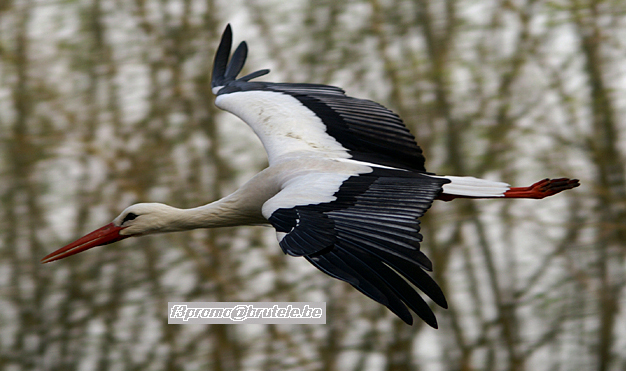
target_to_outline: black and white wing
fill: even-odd
[[[241,43],[228,64],[232,39],[231,28],[227,27],[215,57],[212,81],[213,91],[217,94],[216,105],[238,116],[250,126],[261,140],[268,154],[270,165],[287,156],[310,155],[329,158],[344,158],[397,168],[425,172],[423,155],[413,136],[396,114],[376,102],[346,96],[343,90],[332,86],[313,84],[250,82],[252,78],[267,74],[269,70],[261,70],[236,79],[245,61],[247,50],[246,42]]]
[[[419,217],[423,215],[448,180],[408,171],[372,168],[370,172],[348,176],[340,174],[322,173],[307,174],[291,180],[283,190],[264,204],[263,214],[275,228],[283,251],[292,256],[303,256],[316,267],[331,276],[349,283],[367,296],[386,306],[408,324],[413,322],[407,306],[431,326],[437,327],[435,316],[427,304],[407,281],[422,291],[441,307],[448,308],[445,298],[439,287],[425,271],[433,269],[431,262],[420,250],[421,235]],[[302,204],[304,198],[297,195],[318,191],[311,182],[311,178],[324,179],[324,187],[340,184],[337,190],[327,202]]]
[[[236,79],[245,62],[248,47],[242,42],[228,63],[232,40],[231,29],[227,27],[216,54],[212,80],[217,106],[238,116],[250,126],[261,140],[267,152],[271,169],[286,163],[293,164],[286,171],[278,193],[263,204],[262,215],[275,227],[281,248],[289,255],[304,257],[317,268],[331,276],[349,283],[364,294],[387,307],[404,321],[411,324],[413,320],[407,306],[434,328],[438,326],[434,314],[414,288],[420,289],[437,304],[445,308],[447,304],[442,291],[425,271],[433,269],[431,262],[420,250],[421,237],[419,219],[450,180],[428,175],[425,171],[423,153],[397,114],[374,102],[346,96],[342,89],[324,85],[251,82],[252,78],[267,74],[265,69]],[[320,160],[325,166],[307,165]]]

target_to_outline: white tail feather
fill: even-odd
[[[434,176],[432,177],[448,179],[452,182],[443,185],[443,193],[452,195],[456,195],[472,197],[504,197],[504,193],[510,189],[510,185],[503,182],[492,181],[471,177],[447,176]]]

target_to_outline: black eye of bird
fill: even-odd
[[[133,213],[128,213],[124,218],[122,222],[122,224],[123,224],[128,221],[133,220],[136,218],[137,218],[138,215]]]

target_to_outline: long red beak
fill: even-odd
[[[108,244],[130,237],[129,235],[121,235],[118,233],[126,227],[117,227],[112,223],[109,224],[90,233],[68,245],[53,252],[42,259],[41,262],[46,263],[64,258],[76,254],[94,247]]]

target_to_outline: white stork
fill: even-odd
[[[109,224],[46,256],[41,262],[47,263],[96,247],[134,236],[195,229],[245,225],[273,225],[280,245],[285,254],[303,257],[324,273],[350,284],[365,295],[387,307],[407,324],[413,323],[408,307],[432,327],[437,328],[437,321],[430,308],[413,287],[417,287],[441,307],[447,308],[447,302],[440,288],[426,272],[432,270],[432,263],[420,250],[421,235],[419,220],[435,199],[450,200],[457,198],[542,198],[579,186],[578,180],[564,178],[540,181],[529,187],[511,187],[505,183],[467,177],[437,176],[424,170],[425,159],[413,136],[396,114],[375,102],[346,96],[343,90],[337,87],[316,84],[249,82],[254,78],[267,74],[270,70],[260,70],[237,79],[247,57],[247,44],[241,42],[229,62],[232,40],[232,29],[227,25],[215,56],[212,78],[212,87],[218,107],[234,114],[247,123],[262,141],[269,159],[269,166],[232,194],[209,204],[191,209],[181,209],[157,203],[139,203],[127,208]]]

